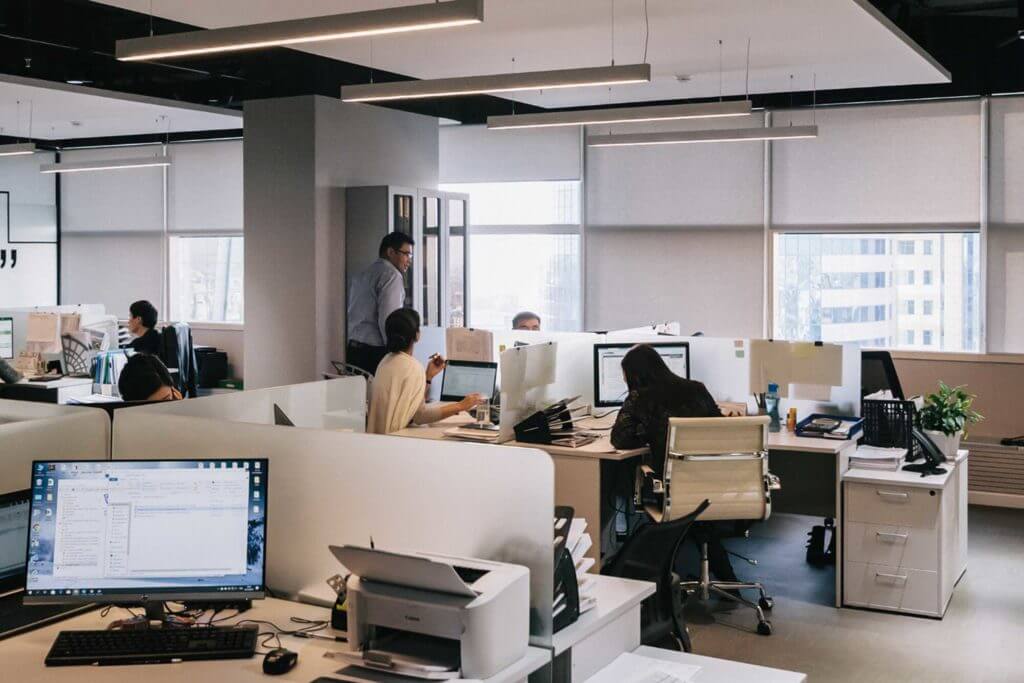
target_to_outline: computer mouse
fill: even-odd
[[[274,675],[281,675],[291,670],[296,665],[298,657],[298,653],[284,648],[279,648],[269,651],[265,656],[263,662],[263,670],[265,674]]]

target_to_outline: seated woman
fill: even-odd
[[[426,369],[411,355],[420,335],[420,316],[414,309],[403,308],[392,312],[385,321],[386,344],[387,354],[378,366],[373,379],[367,433],[388,434],[406,428],[410,423],[429,424],[471,409],[484,400],[480,394],[470,394],[455,404],[427,403],[427,392],[432,379],[445,368],[446,361],[440,357],[432,358]]]
[[[121,372],[118,382],[118,387],[122,400],[127,402],[136,401],[159,401],[182,400],[182,394],[174,387],[174,382],[167,368],[157,356],[143,353],[137,353],[129,358]]]

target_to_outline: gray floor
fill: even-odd
[[[814,519],[780,514],[758,529],[750,541],[730,541],[734,551],[755,556],[761,564],[755,568],[733,559],[741,578],[762,580],[776,600],[771,618],[775,632],[769,637],[756,635],[753,611],[716,604],[687,606],[687,615],[695,653],[804,672],[812,683],[945,682],[1024,682],[1024,510],[971,507],[969,515],[969,569],[957,587],[944,619],[938,620],[856,609],[837,609],[829,605],[834,577],[830,570],[816,570],[803,563],[803,539]]]

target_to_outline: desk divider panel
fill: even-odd
[[[60,460],[105,460],[110,458],[111,428],[110,419],[106,412],[90,408],[8,400],[0,400],[0,495],[29,488],[31,477],[31,462],[37,459]]]
[[[136,409],[119,411],[114,427],[113,459],[238,458],[268,457],[268,584],[277,592],[312,602],[334,602],[325,579],[344,570],[328,551],[328,544],[369,545],[371,536],[378,548],[430,552],[518,563],[529,567],[531,574],[531,643],[550,647],[553,576],[551,536],[554,499],[553,465],[549,456],[540,450],[465,443],[423,441],[394,437],[238,423],[228,426],[223,421],[161,414]]]

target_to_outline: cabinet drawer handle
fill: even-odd
[[[887,532],[876,532],[876,536],[881,539],[893,539],[908,540],[908,534],[903,534]]]
[[[903,500],[908,500],[911,494],[904,492],[899,492],[880,490],[876,490],[877,494],[882,497],[897,498]]]
[[[882,578],[895,580],[903,582],[906,582],[908,576],[904,575],[891,574],[876,572],[876,578]]]

